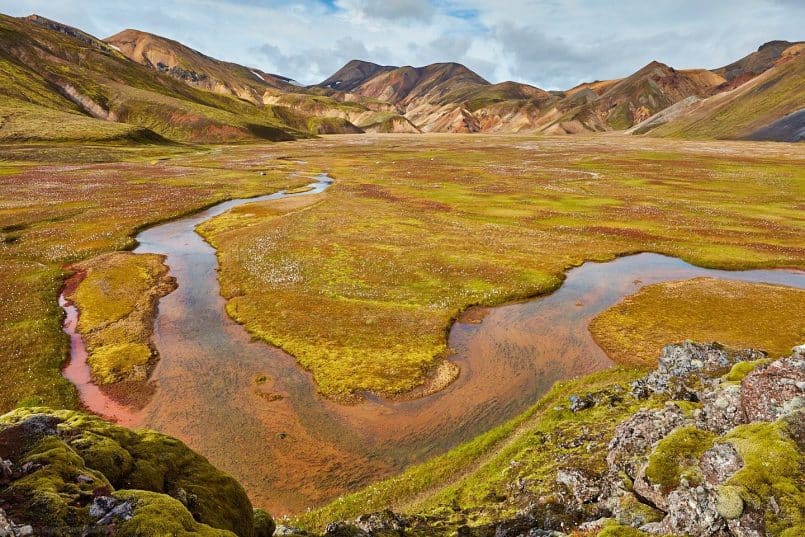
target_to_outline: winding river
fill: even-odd
[[[216,251],[194,231],[197,225],[236,206],[291,196],[320,194],[332,183],[323,173],[307,192],[227,201],[189,217],[161,224],[139,233],[136,252],[163,254],[180,287],[161,300],[154,330],[154,341],[162,356],[152,375],[153,394],[144,409],[125,408],[109,399],[90,382],[80,335],[75,334],[76,310],[60,300],[67,313],[64,330],[71,336],[73,358],[65,374],[78,385],[84,404],[91,410],[130,426],[152,428],[180,438],[244,484],[254,503],[277,515],[299,512],[442,452],[514,416],[535,402],[555,382],[606,368],[612,363],[592,339],[587,327],[592,317],[648,284],[703,276],[775,284],[805,288],[805,272],[778,270],[725,271],[698,268],[675,258],[654,254],[638,254],[603,263],[590,262],[568,271],[563,285],[552,294],[529,301],[490,308],[473,308],[454,324],[449,335],[449,346],[457,352],[450,358],[461,367],[461,376],[444,390],[426,398],[396,403],[374,397],[355,405],[344,406],[318,396],[311,378],[287,353],[251,339],[247,331],[228,317],[218,288]],[[268,379],[265,383],[254,383],[259,375]]]

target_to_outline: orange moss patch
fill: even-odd
[[[791,347],[805,341],[805,326],[802,322],[802,313],[805,309],[805,290],[780,286],[705,278],[663,283],[648,286],[602,313],[591,322],[590,330],[599,344],[616,363],[627,365],[649,365],[655,362],[660,350],[665,344],[688,339],[698,341],[715,341],[738,348],[754,347],[763,349],[773,355],[786,355]]]

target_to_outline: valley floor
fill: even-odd
[[[802,209],[805,196],[805,149],[802,145],[740,142],[688,142],[618,136],[551,138],[527,136],[362,135],[268,145],[159,148],[0,146],[0,301],[1,411],[20,405],[77,408],[76,390],[59,373],[68,352],[56,298],[72,265],[111,251],[133,248],[133,237],[144,227],[193,212],[227,198],[244,197],[304,186],[319,172],[327,172],[336,183],[321,195],[243,205],[202,224],[198,230],[217,251],[221,289],[229,315],[256,337],[289,352],[310,374],[326,405],[336,408],[378,395],[398,401],[423,384],[451,354],[447,335],[455,319],[471,305],[492,306],[547,293],[559,287],[567,270],[588,261],[604,261],[643,250],[678,257],[699,266],[732,269],[779,267],[805,270]],[[552,444],[538,456],[527,439],[555,428],[604,437],[639,404],[627,403],[607,415],[602,407],[582,416],[548,411],[572,394],[635,379],[642,371],[618,369],[555,387],[546,398],[520,416],[406,474],[299,519],[308,528],[383,506],[438,512],[456,505],[464,521],[479,524],[491,515],[487,508],[466,516],[511,482],[494,479],[510,461],[534,455],[523,471],[531,479],[548,468],[542,457],[572,449]],[[733,287],[703,282],[682,290],[651,286],[594,323],[595,336],[616,363],[651,368],[662,344],[690,336],[764,348],[779,356],[805,336],[795,321],[803,303],[802,292],[749,284]],[[342,457],[344,445],[329,453],[295,444],[293,435],[276,449],[308,453],[312,464],[303,472],[292,466],[273,474],[269,490],[256,491],[266,476],[249,476],[242,463],[217,450],[204,451],[205,439],[193,437],[190,445],[247,482],[247,489],[278,512],[301,511],[398,471],[379,456],[360,475],[343,474],[343,460],[324,470],[316,466],[317,456]],[[642,336],[646,318],[673,299],[708,305],[670,324],[655,323],[649,336]],[[270,371],[244,389],[273,396]],[[307,487],[292,478],[330,471],[335,477]],[[438,446],[439,454],[476,435],[465,432]],[[428,450],[396,460],[409,464],[430,458],[435,453]],[[271,503],[271,486],[283,491],[281,503]]]

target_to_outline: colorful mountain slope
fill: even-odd
[[[805,105],[805,44],[796,44],[789,47],[779,55],[772,66],[760,75],[737,87],[702,100],[692,101],[683,109],[662,121],[650,120],[636,129],[638,133],[648,133],[652,135],[688,138],[745,138],[757,140],[798,141],[805,139],[805,123],[803,116]]]
[[[266,73],[257,69],[214,59],[173,40],[137,30],[128,29],[103,40],[133,61],[167,74],[190,85],[213,92],[231,95],[256,103],[262,104],[264,94],[270,89],[289,91],[297,87],[290,78]]]
[[[134,126],[133,135],[139,138],[144,128],[156,134],[144,137],[150,139],[165,138],[178,141],[216,142],[258,139],[282,140],[305,134],[304,120],[284,108],[255,105],[236,98],[197,89],[131,61],[111,46],[79,30],[36,16],[20,19],[0,15],[0,95],[4,95],[0,107],[7,116],[14,108],[15,130],[10,134],[6,125],[0,127],[0,139],[24,137],[46,139],[103,139],[110,130],[106,122],[126,123]],[[53,134],[34,128],[39,121],[34,121],[28,129],[20,121],[47,118],[55,111],[74,115],[81,119],[66,121]]]
[[[706,96],[716,87],[726,81],[722,77],[703,70],[691,71],[679,71],[657,61],[653,61],[630,76],[612,83],[599,95],[589,88],[578,91],[567,97],[558,106],[559,110],[568,110],[557,124],[561,127],[562,123],[575,123],[587,129],[596,131],[623,130],[690,96]]]

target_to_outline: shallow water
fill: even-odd
[[[153,339],[162,356],[153,373],[154,395],[141,411],[120,409],[86,379],[77,383],[85,404],[92,410],[127,425],[149,427],[180,438],[244,484],[255,504],[278,514],[298,512],[442,452],[514,416],[535,402],[555,382],[606,368],[612,363],[592,339],[587,327],[592,317],[647,284],[702,276],[805,287],[805,272],[780,270],[722,271],[698,268],[674,258],[653,254],[638,254],[603,263],[588,263],[568,271],[562,287],[550,295],[517,304],[469,310],[450,330],[449,345],[457,352],[450,358],[461,367],[461,376],[443,391],[422,399],[397,403],[375,398],[347,407],[319,397],[309,376],[286,353],[250,338],[246,330],[227,317],[217,281],[215,251],[194,230],[198,224],[237,205],[284,197],[280,194],[225,202],[192,216],[150,228],[139,234],[136,252],[163,254],[180,287],[160,301]],[[323,175],[310,191],[294,195],[315,195],[326,189],[331,180]],[[254,378],[261,373],[270,377],[265,384],[255,385]],[[77,350],[74,345],[76,368],[81,362],[80,335]],[[75,313],[65,309],[74,328]]]

